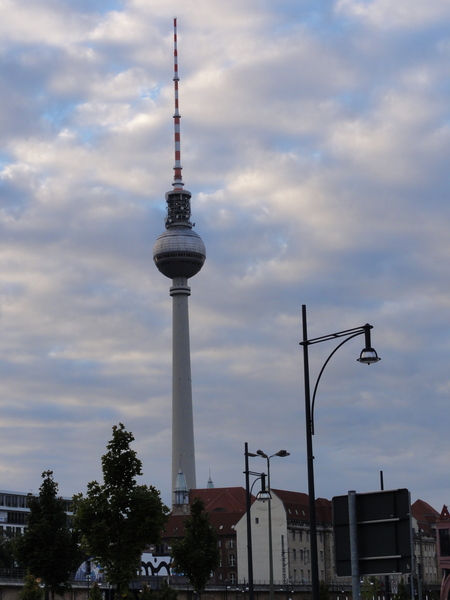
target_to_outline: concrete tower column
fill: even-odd
[[[187,283],[187,277],[177,277],[172,280],[173,285],[170,289],[173,303],[173,329],[172,350],[173,354],[172,373],[172,491],[176,490],[176,480],[180,470],[184,474],[188,489],[196,489],[196,483],[192,391],[190,352],[188,300],[191,291]]]

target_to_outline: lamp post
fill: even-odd
[[[268,491],[270,495],[270,498],[268,502],[268,519],[269,541],[269,582],[270,600],[274,600],[274,588],[273,565],[273,553],[272,530],[271,500],[270,468],[270,459],[274,457],[274,456],[285,457],[291,454],[285,450],[281,450],[274,454],[269,456],[261,450],[257,450],[256,454],[266,459],[267,463]]]
[[[251,453],[248,450],[248,443],[245,441],[245,471],[244,471],[246,478],[246,513],[247,535],[247,548],[248,570],[248,578],[249,600],[254,600],[253,567],[252,543],[251,526],[251,492],[256,481],[261,480],[261,491],[258,493],[257,498],[263,500],[271,500],[270,490],[268,493],[265,484],[265,473],[254,472],[249,470],[249,466],[248,457],[257,457],[257,454]],[[253,482],[252,486],[250,488],[250,475],[258,477]]]
[[[315,338],[308,340],[307,327],[306,306],[302,305],[303,342],[299,342],[303,347],[305,403],[307,458],[308,490],[309,500],[310,524],[311,577],[312,585],[312,600],[319,600],[319,582],[317,536],[317,525],[315,501],[314,466],[314,461],[312,438],[314,434],[314,405],[318,385],[324,370],[331,358],[340,347],[351,339],[359,335],[365,334],[365,346],[357,360],[363,364],[372,364],[380,360],[376,352],[371,346],[371,337],[370,332],[373,326],[366,324],[362,326]],[[310,387],[309,362],[308,349],[310,345],[339,338],[346,338],[337,345],[328,357],[318,375],[313,392],[312,400],[311,402]]]

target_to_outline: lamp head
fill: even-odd
[[[272,498],[270,491],[266,487],[266,475],[265,473],[261,473],[261,491],[256,495],[256,499],[263,502],[267,500],[271,500]]]
[[[381,360],[378,356],[376,351],[373,348],[367,347],[361,351],[360,356],[357,360],[358,362],[369,365],[373,363],[375,363]]]
[[[268,455],[267,455],[260,449],[256,451],[256,454],[265,458],[268,458]]]
[[[275,456],[284,457],[288,456],[291,454],[285,450],[279,450],[275,455]]]
[[[364,327],[365,339],[365,348],[361,351],[359,359],[357,359],[358,362],[369,365],[377,362],[381,360],[378,356],[376,351],[372,348],[371,343],[371,337],[370,330],[374,327],[366,323]]]

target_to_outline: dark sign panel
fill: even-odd
[[[412,569],[412,530],[410,506],[410,495],[408,489],[400,489],[362,494],[356,494],[356,511],[357,543],[360,575],[368,575],[398,573],[410,573]],[[350,536],[348,501],[348,496],[333,497],[333,521],[336,568],[337,576],[351,576]]]

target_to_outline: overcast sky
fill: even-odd
[[[369,368],[356,362],[364,343],[363,336],[349,342],[334,355],[321,380],[316,404],[315,465],[318,497],[379,490],[382,470],[386,489],[405,487],[440,511],[450,500],[450,78],[450,3],[443,0],[0,0],[0,489],[37,491],[44,471],[51,469],[64,497],[85,490],[87,482],[101,478],[100,460],[115,424],[121,422],[134,433],[146,483],[160,488],[164,502],[170,502],[171,448],[171,282],[157,271],[152,259],[153,243],[164,229],[165,197],[173,179],[173,16],[178,18],[178,36],[183,178],[192,195],[193,221],[207,248],[206,266],[190,283],[191,346],[198,487],[205,487],[210,473],[216,487],[244,486],[244,442],[269,454],[285,448],[291,456],[272,459],[272,487],[307,492],[300,306],[307,304],[310,338],[371,323],[373,344],[382,360]],[[310,348],[311,376],[313,381],[335,343],[328,342]],[[264,462],[255,457],[250,468],[262,471]]]

